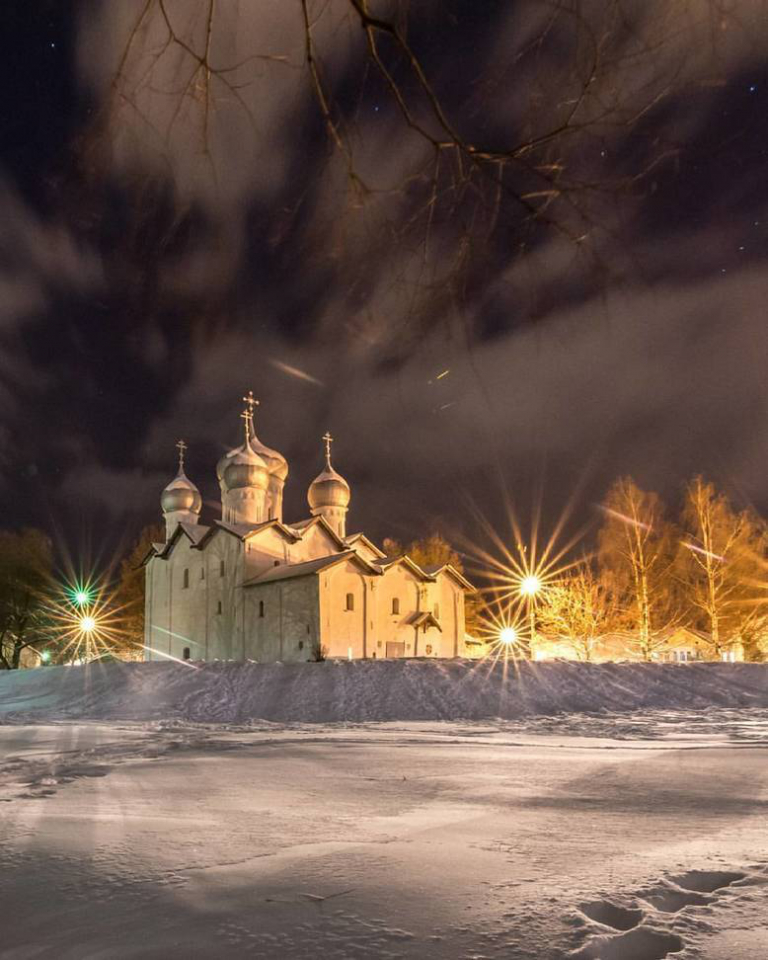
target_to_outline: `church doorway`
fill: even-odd
[[[401,658],[405,656],[405,642],[398,642],[388,641],[386,645],[386,658]]]

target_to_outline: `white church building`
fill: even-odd
[[[347,534],[347,517],[351,496],[349,484],[331,465],[331,435],[325,434],[325,466],[308,487],[309,516],[291,523],[283,520],[283,492],[288,473],[286,458],[260,442],[253,429],[254,398],[250,392],[245,402],[243,443],[223,456],[217,466],[223,516],[208,526],[200,523],[202,496],[184,472],[184,443],[179,441],[179,472],[162,492],[161,503],[166,525],[166,542],[153,544],[146,558],[145,644],[147,659],[302,661],[321,658],[455,657],[464,655],[464,596],[473,586],[451,565],[422,569],[407,556],[388,557],[362,533]]]

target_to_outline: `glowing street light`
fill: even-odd
[[[542,580],[534,573],[528,573],[521,579],[518,589],[520,596],[526,600],[529,625],[529,634],[527,655],[529,659],[533,651],[533,646],[535,638],[536,627],[535,620],[536,615],[535,600],[542,587]]]
[[[542,583],[538,576],[534,574],[528,574],[520,580],[519,592],[522,596],[530,598],[534,597],[541,589]]]
[[[95,598],[93,589],[87,584],[82,585],[78,584],[68,590],[70,600],[73,605],[81,609],[85,607],[89,606],[93,603]]]
[[[93,633],[97,627],[97,622],[95,617],[87,615],[80,618],[79,625],[81,632],[85,634]]]
[[[518,635],[517,630],[513,627],[509,626],[502,629],[499,634],[499,641],[506,646],[509,647],[516,643],[518,639]]]

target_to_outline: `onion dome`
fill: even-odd
[[[333,438],[327,432],[323,438],[326,447],[325,458],[325,468],[314,480],[311,484],[308,491],[308,500],[310,508],[313,512],[332,507],[348,508],[351,497],[350,488],[346,480],[334,470],[331,464],[330,446]]]
[[[265,490],[268,484],[268,469],[265,460],[253,449],[247,432],[244,444],[227,455],[227,461],[222,473],[221,479],[225,488],[231,490],[249,487]],[[248,423],[246,419],[246,431],[248,430]]]
[[[179,463],[177,475],[164,489],[161,496],[161,505],[164,514],[168,514],[183,511],[194,514],[199,515],[202,505],[202,500],[199,490],[187,477],[184,471],[184,453],[187,444],[180,440],[177,444],[179,451]]]
[[[252,428],[250,440],[251,448],[264,460],[269,474],[276,476],[283,481],[287,478],[288,472],[288,465],[286,459],[278,452],[268,447],[261,442],[256,435]]]
[[[253,397],[252,391],[249,391],[247,396],[243,398],[247,405],[250,413],[249,422],[249,436],[251,449],[257,453],[263,460],[270,475],[274,475],[284,481],[288,474],[288,464],[282,454],[268,447],[260,441],[253,428],[253,407],[259,403]],[[240,447],[232,450],[222,456],[218,462],[216,468],[217,479],[222,482],[225,471],[232,459],[244,448]]]

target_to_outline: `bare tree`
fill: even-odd
[[[683,513],[685,534],[680,547],[680,574],[693,615],[701,628],[702,637],[718,659],[724,650],[741,640],[741,632],[750,633],[759,627],[755,605],[755,589],[750,585],[759,579],[759,564],[763,549],[763,530],[757,518],[748,511],[735,512],[724,494],[717,492],[712,484],[697,476],[687,487]]]
[[[110,599],[109,606],[113,612],[118,629],[111,632],[107,649],[116,656],[138,657],[144,644],[146,571],[142,564],[153,542],[164,542],[166,537],[165,527],[161,524],[152,524],[143,528],[130,552],[121,562],[118,582]]]
[[[17,533],[4,531],[0,533],[0,669],[19,669],[24,651],[54,644],[55,639],[51,625],[52,567],[52,554],[50,540],[40,531],[29,529]]]
[[[495,236],[502,240],[506,255],[529,250],[535,225],[546,225],[583,250],[596,232],[610,230],[609,210],[620,195],[636,196],[651,173],[680,150],[662,124],[653,124],[654,108],[689,85],[709,80],[725,32],[709,27],[729,18],[718,5],[612,0],[595,4],[558,0],[526,0],[497,15],[500,36],[484,34],[485,51],[457,94],[453,75],[424,38],[439,38],[461,51],[463,15],[438,4],[411,5],[407,0],[287,0],[276,13],[216,1],[136,0],[133,4],[105,5],[89,30],[112,33],[111,57],[104,56],[98,81],[106,95],[93,130],[128,151],[153,149],[172,174],[174,159],[203,158],[212,183],[227,187],[222,168],[233,157],[232,140],[259,143],[278,103],[285,105],[286,118],[297,124],[310,94],[348,183],[353,210],[371,204],[396,211],[398,239],[414,231],[428,261],[433,229],[448,230],[457,248],[448,261],[451,273],[478,264],[477,246]],[[372,101],[383,104],[391,121],[386,145],[364,117]],[[633,137],[633,147],[615,165],[609,158],[627,138]],[[384,176],[383,149],[398,159],[391,177]]]
[[[641,490],[629,476],[616,481],[603,503],[604,522],[599,534],[599,551],[602,568],[609,570],[614,577],[627,629],[627,644],[645,660],[650,660],[655,650],[664,643],[669,629],[676,621],[673,572],[677,541],[674,529],[664,518],[662,504],[657,494]]]
[[[591,661],[597,648],[614,624],[616,612],[616,599],[607,578],[596,574],[586,561],[581,567],[548,587],[545,602],[540,609],[539,618],[542,632],[569,645],[581,660]]]

